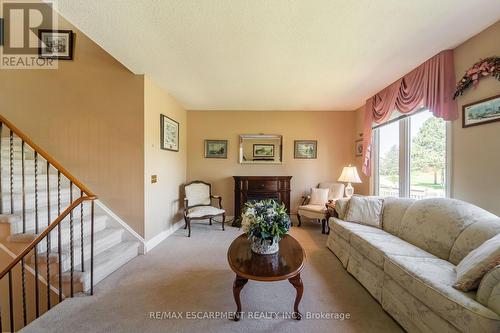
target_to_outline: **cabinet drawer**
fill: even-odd
[[[248,190],[259,191],[277,191],[278,189],[278,181],[276,180],[262,180],[260,181],[249,181],[248,186]]]

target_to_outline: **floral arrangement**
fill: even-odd
[[[284,204],[279,204],[274,200],[268,199],[260,201],[246,203],[242,217],[242,225],[243,231],[247,234],[249,239],[257,239],[264,243],[265,240],[272,241],[273,244],[279,242],[284,235],[288,232],[291,226],[291,222],[286,210]]]
[[[454,96],[454,99],[459,96],[463,94],[464,91],[472,85],[476,86],[479,80],[490,75],[500,81],[500,57],[494,56],[479,61],[472,66],[465,74],[462,78],[457,84],[456,89]]]

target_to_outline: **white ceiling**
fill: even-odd
[[[358,0],[354,1],[332,0],[57,0],[57,8],[61,14],[126,66],[134,73],[149,75],[178,100],[186,109],[195,110],[352,110],[363,104],[366,99],[433,55],[444,49],[453,48],[500,19],[500,0]]]

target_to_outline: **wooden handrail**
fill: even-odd
[[[53,158],[44,150],[37,145],[25,134],[9,121],[4,117],[0,114],[0,122],[4,124],[14,133],[26,143],[41,156],[55,168],[59,171],[75,185],[84,192],[87,196],[91,197],[95,196],[89,189],[78,180],[68,171],[59,163]]]
[[[98,198],[95,196],[85,196],[77,199],[69,206],[40,234],[10,263],[0,274],[0,280],[12,269],[39,243],[60,223],[64,220],[64,219],[70,212],[81,204],[85,201],[92,201]]]

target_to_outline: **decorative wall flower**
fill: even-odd
[[[462,78],[457,84],[456,89],[454,96],[454,99],[459,96],[463,94],[464,91],[472,85],[475,86],[478,84],[479,80],[490,75],[500,81],[500,57],[496,56],[492,56],[485,59],[481,60],[474,64],[471,68],[467,70],[465,74]]]

